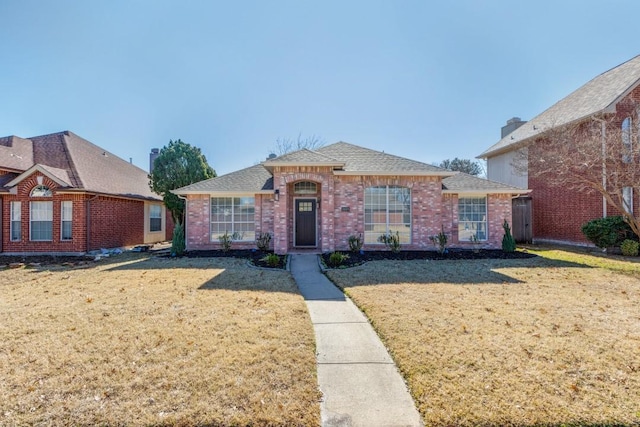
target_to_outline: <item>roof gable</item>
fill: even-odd
[[[38,164],[36,164],[23,173],[18,175],[12,180],[5,184],[6,187],[12,187],[18,184],[36,172],[40,172],[41,173],[49,178],[61,187],[71,187],[70,180],[66,170],[60,169]]]
[[[37,166],[39,171],[65,187],[77,190],[126,197],[160,200],[160,196],[150,190],[147,172],[68,131],[24,139],[12,136],[0,139],[0,168],[21,173],[10,182],[5,183],[5,187],[10,186],[13,181],[20,181],[23,174]]]
[[[551,128],[579,121],[596,114],[612,112],[617,102],[640,83],[640,54],[630,60],[618,66],[599,75],[514,131],[480,154],[478,158],[490,157],[514,149],[526,141],[538,136]]]
[[[322,154],[334,158],[339,159],[345,163],[344,170],[335,173],[377,175],[386,175],[390,174],[399,175],[419,175],[450,176],[456,173],[436,166],[370,149],[351,144],[344,142],[339,142],[323,147],[316,151]]]
[[[345,162],[323,154],[318,151],[313,151],[305,148],[270,159],[266,160],[263,164],[265,167],[270,168],[276,166],[306,166],[310,165],[317,166],[322,166],[343,167]]]

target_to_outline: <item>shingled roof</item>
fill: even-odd
[[[476,193],[481,194],[485,194],[489,193],[494,194],[498,193],[507,194],[524,194],[530,191],[526,190],[501,183],[474,176],[464,173],[459,173],[457,174],[443,179],[442,184],[443,193],[452,193],[457,194],[464,193],[471,194]]]
[[[342,142],[338,142],[315,150],[304,149],[271,159],[251,167],[189,185],[172,191],[178,195],[213,193],[220,195],[227,194],[265,194],[273,192],[273,176],[271,172],[275,166],[332,166],[335,175],[374,175],[437,176],[443,177],[443,191],[448,192],[465,192],[504,193],[519,194],[525,192],[524,190],[464,174],[457,173],[424,163]]]
[[[69,131],[28,138],[21,138],[13,136],[0,138],[0,169],[14,173],[11,180],[5,180],[0,190],[8,191],[10,187],[20,181],[22,176],[36,166],[43,173],[50,176],[68,190],[75,190],[133,198],[160,200],[161,198],[150,190],[147,172]]]
[[[478,156],[478,158],[488,158],[509,151],[552,128],[581,121],[593,115],[604,113],[614,112],[616,103],[640,83],[640,55],[616,67],[599,75],[546,110],[502,139]]]

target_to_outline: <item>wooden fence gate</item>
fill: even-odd
[[[520,197],[512,200],[512,235],[517,243],[532,243],[532,199],[529,197]]]

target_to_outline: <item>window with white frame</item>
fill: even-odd
[[[73,201],[61,201],[61,240],[72,240],[72,228],[73,206]]]
[[[488,239],[487,226],[487,199],[485,195],[481,197],[459,197],[458,202],[458,239],[460,242],[471,241],[475,239],[479,241],[484,241]]]
[[[378,240],[382,235],[398,233],[401,244],[407,244],[411,243],[411,192],[409,188],[400,186],[374,186],[365,189],[365,217],[364,221],[365,231],[364,240],[366,244],[373,244],[382,243]]]
[[[218,241],[219,237],[227,234],[235,240],[244,241],[255,241],[255,197],[211,197],[211,241]]]
[[[151,232],[157,232],[162,231],[162,205],[150,205],[149,212],[150,221],[149,230]]]
[[[10,204],[10,241],[19,241],[22,239],[21,224],[21,201],[11,201]]]
[[[632,158],[632,148],[633,150],[632,141],[632,121],[631,117],[627,117],[622,121],[621,128],[621,134],[623,147],[622,152],[622,158],[623,162],[627,163],[631,162]]]
[[[42,185],[37,185],[37,186],[33,188],[30,194],[31,197],[50,197],[52,196],[52,192],[49,187]]]
[[[53,238],[53,202],[49,201],[32,201],[30,204],[30,240],[35,241],[51,241]]]
[[[313,182],[306,181],[302,181],[294,184],[294,194],[316,194],[317,192],[317,184]]]
[[[633,187],[623,187],[622,191],[622,195],[623,205],[625,211],[630,214],[633,214]]]

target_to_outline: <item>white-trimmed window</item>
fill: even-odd
[[[33,188],[30,194],[31,197],[52,197],[52,192],[49,187],[42,185],[37,185],[37,186]]]
[[[72,229],[73,207],[73,201],[61,201],[61,240],[72,240]]]
[[[211,230],[210,237],[211,241],[216,241],[226,233],[235,240],[244,241],[255,241],[255,197],[211,197]]]
[[[30,204],[30,241],[51,241],[53,238],[53,202],[49,201],[32,201]]]
[[[622,151],[622,158],[623,162],[628,163],[632,161],[632,152],[633,148],[632,141],[632,121],[631,117],[627,117],[622,121],[621,128],[621,136],[623,148]]]
[[[480,197],[459,197],[458,202],[458,238],[460,242],[466,242],[470,241],[474,238],[480,241],[484,241],[488,239],[487,226],[487,196]]]
[[[294,194],[316,194],[317,192],[317,184],[314,182],[306,181],[302,181],[294,184]]]
[[[623,187],[622,192],[622,197],[624,210],[628,213],[633,214],[633,187]]]
[[[11,201],[10,204],[10,241],[19,241],[22,239],[21,224],[21,201]]]
[[[149,215],[150,219],[149,232],[158,232],[162,231],[162,205],[149,205]]]
[[[399,234],[401,244],[411,244],[411,192],[409,188],[398,186],[373,186],[365,189],[365,201],[364,205],[365,213],[365,218],[364,222],[365,230],[364,240],[366,244],[378,244],[380,236],[388,234]]]

